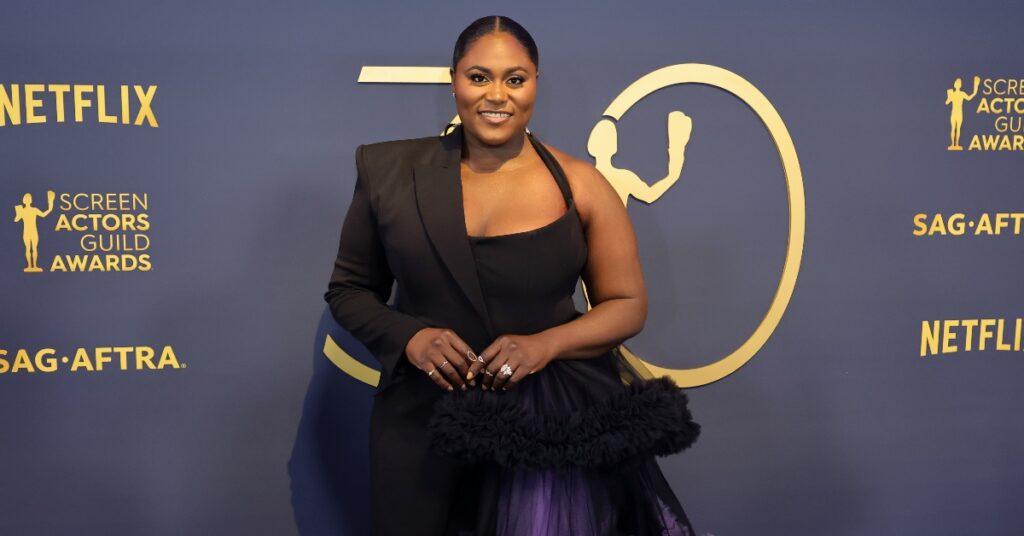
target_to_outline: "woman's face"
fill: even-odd
[[[531,117],[536,94],[537,70],[527,51],[515,38],[503,31],[482,36],[471,44],[457,65],[452,77],[457,111],[466,132],[474,136],[485,144],[495,146],[502,145],[525,129]],[[506,112],[499,117],[488,117],[484,111]]]

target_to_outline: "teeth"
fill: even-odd
[[[508,117],[512,114],[508,113],[502,112],[480,112],[484,115],[490,116],[493,117]]]

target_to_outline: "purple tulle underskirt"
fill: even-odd
[[[618,511],[600,487],[593,487],[585,469],[573,468],[565,471],[519,467],[508,471],[499,492],[497,536],[602,536],[624,534],[619,527]],[[644,493],[652,510],[647,517],[655,521],[644,534],[663,536],[694,536],[687,522],[680,521],[654,489],[647,485]]]

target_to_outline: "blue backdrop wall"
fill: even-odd
[[[660,463],[700,534],[1012,534],[1024,479],[1020,340],[1021,186],[1021,8],[1006,2],[721,3],[395,2],[5,2],[0,11],[0,242],[0,456],[0,532],[7,534],[366,534],[366,430],[372,387],[342,372],[323,352],[328,335],[363,363],[374,360],[334,325],[322,300],[355,179],[354,148],[361,143],[437,134],[455,112],[444,84],[359,83],[363,66],[447,67],[458,32],[476,17],[500,12],[522,22],[539,43],[543,76],[531,129],[541,140],[586,159],[588,134],[612,101],[635,80],[664,66],[693,63],[722,67],[752,83],[771,102],[789,130],[802,172],[806,227],[795,290],[776,328],[746,365],[718,381],[690,389],[691,408],[704,429],[697,445]],[[666,115],[682,109],[695,124],[679,181],[652,204],[629,200],[651,299],[648,323],[629,348],[666,368],[689,369],[717,362],[747,339],[766,313],[782,273],[791,210],[778,149],[754,111],[734,95],[707,84],[678,84],[650,94],[618,120],[619,150],[614,164],[652,183],[665,175]],[[962,105],[961,150],[949,150],[953,95]]]

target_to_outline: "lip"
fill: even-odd
[[[509,114],[508,116],[500,118],[494,117],[489,116],[484,114],[485,111],[492,111],[490,110],[477,112],[483,119],[486,123],[494,125],[499,125],[504,123],[510,120],[513,114],[510,112],[504,112]]]

